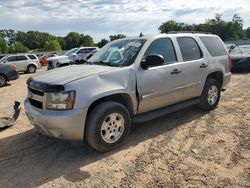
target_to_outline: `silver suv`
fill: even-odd
[[[30,77],[27,81],[28,89],[28,97],[25,101],[26,114],[31,123],[43,134],[58,138],[77,140],[85,140],[94,148],[99,151],[108,151],[116,148],[121,145],[128,136],[132,122],[141,122],[150,120],[191,105],[197,105],[203,110],[212,110],[218,105],[221,92],[229,82],[231,77],[230,68],[230,60],[224,44],[218,36],[209,34],[178,33],[176,34],[164,34],[121,39],[110,42],[92,56],[85,65],[75,65],[66,67]]]
[[[3,57],[0,61],[0,62],[8,64],[13,64],[15,65],[18,72],[24,72],[31,73],[35,73],[37,69],[41,67],[38,57],[34,54],[20,54],[16,55],[10,55]]]

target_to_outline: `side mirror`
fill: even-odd
[[[159,66],[164,64],[164,59],[162,55],[158,54],[154,54],[147,56],[145,61],[144,59],[141,63],[141,67],[145,70],[149,68],[150,67]]]

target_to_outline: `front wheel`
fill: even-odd
[[[89,145],[96,149],[97,151],[104,152],[112,150],[120,146],[127,137],[130,131],[131,125],[131,121],[130,116],[128,110],[124,106],[119,103],[109,101],[111,102],[105,102],[98,105],[91,111],[87,120],[85,136]]]
[[[213,79],[207,79],[207,80],[204,87],[202,94],[200,97],[200,103],[197,105],[203,110],[211,110],[215,108],[218,104],[220,99],[220,95],[221,91],[220,86],[217,80]]]

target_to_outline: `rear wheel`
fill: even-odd
[[[119,103],[113,102],[105,102],[98,105],[91,111],[87,121],[85,134],[88,144],[97,150],[103,152],[112,150],[120,146],[127,137],[129,133],[131,124],[130,116],[128,110],[124,106]]]
[[[35,68],[37,67],[33,65],[29,65],[27,68],[27,72],[30,73],[35,73],[37,68]]]
[[[200,99],[199,107],[203,110],[211,110],[215,108],[218,104],[220,99],[220,95],[221,89],[219,84],[217,80],[213,79],[207,79],[201,96]]]
[[[5,75],[1,75],[0,73],[0,87],[6,86],[7,84],[7,77]]]

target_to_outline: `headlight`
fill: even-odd
[[[75,91],[71,91],[67,92],[51,93],[47,93],[46,102],[46,108],[49,109],[67,110],[73,109],[75,100]]]

